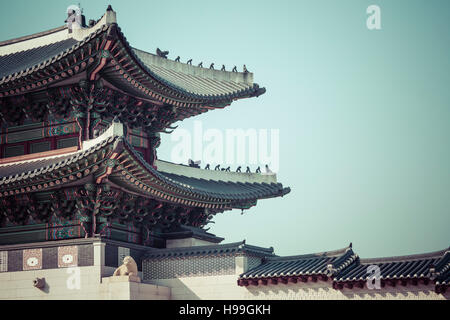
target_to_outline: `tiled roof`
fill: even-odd
[[[438,251],[438,252],[400,257],[395,257],[371,259],[361,259],[351,266],[343,270],[335,276],[334,280],[337,282],[354,281],[366,281],[370,273],[367,272],[369,265],[377,265],[380,269],[380,279],[385,280],[413,279],[426,278],[430,278],[430,267],[437,264],[441,259],[445,251]]]
[[[160,172],[173,174],[188,177],[209,180],[218,180],[234,182],[240,182],[244,183],[251,182],[277,183],[277,174],[272,172],[270,173],[244,172],[244,171],[239,172],[229,171],[225,169],[217,170],[208,169],[207,165],[203,170],[202,168],[183,164],[177,164],[158,159],[154,163]]]
[[[181,225],[178,231],[170,232],[166,232],[160,235],[163,239],[179,239],[190,238],[190,237],[215,243],[219,243],[224,240],[224,238],[218,237],[208,232],[204,229],[185,225]]]
[[[162,249],[152,249],[147,251],[144,255],[144,259],[150,259],[177,258],[193,256],[204,256],[227,255],[234,255],[246,253],[250,255],[264,257],[269,256],[273,256],[273,248],[265,248],[246,244],[244,239],[244,241],[226,244],[211,245],[205,246],[198,246]]]
[[[165,172],[161,172],[155,169],[147,162],[141,156],[127,141],[124,141],[125,145],[149,172],[169,185],[183,190],[189,192],[204,196],[229,200],[234,201],[252,200],[283,196],[290,192],[290,187],[285,188],[279,183],[253,183],[231,182],[227,182],[219,180],[208,180],[200,179],[173,174]]]
[[[0,84],[4,84],[8,82],[28,75],[36,71],[44,68],[62,59],[75,51],[103,32],[108,31],[108,26],[104,24],[104,26],[91,33],[81,41],[71,38],[26,50],[0,56]]]
[[[250,73],[240,73],[216,70],[209,69],[185,64],[169,60],[137,49],[132,49],[136,56],[147,69],[149,71],[160,80],[169,84],[173,87],[195,96],[204,97],[229,95],[231,99],[233,96],[238,97],[246,94],[249,95],[256,94],[260,87],[252,81],[253,75]],[[261,90],[260,94],[264,93]]]
[[[12,163],[0,166],[0,189],[10,183],[28,179],[43,174],[47,174],[53,171],[70,165],[82,159],[99,150],[108,144],[111,143],[119,137],[111,137],[86,150],[67,155],[48,158],[25,161],[17,163]]]
[[[227,182],[192,178],[160,172],[151,166],[131,145],[123,136],[110,136],[89,148],[72,154],[45,159],[24,161],[19,163],[12,163],[0,166],[0,190],[4,192],[12,187],[8,184],[13,183],[16,187],[18,182],[42,175],[75,163],[80,160],[101,149],[109,144],[120,140],[131,154],[139,160],[141,168],[145,168],[149,174],[157,178],[165,184],[178,190],[185,191],[198,197],[206,197],[224,200],[229,200],[235,203],[239,202],[253,202],[259,199],[281,196],[289,192],[289,188],[283,188],[281,184]],[[133,187],[136,185],[132,184],[128,186]]]
[[[19,179],[25,179],[32,174],[38,174],[42,168],[51,167],[58,162],[62,162],[67,159],[73,156],[73,153],[68,155],[63,155],[55,157],[40,158],[33,160],[17,162],[13,162],[4,165],[0,165],[0,185],[10,183],[8,182],[13,182],[12,178]]]
[[[46,67],[78,49],[85,47],[90,40],[106,32],[117,31],[118,41],[122,43],[125,50],[125,56],[135,63],[136,67],[142,70],[141,74],[148,74],[158,82],[157,88],[162,84],[174,92],[169,94],[177,97],[172,101],[187,100],[211,105],[216,104],[221,108],[236,99],[257,96],[265,93],[265,88],[260,88],[258,84],[253,83],[253,74],[249,72],[231,72],[198,67],[179,62],[169,60],[131,47],[127,40],[115,22],[102,22],[90,29],[85,29],[86,38],[80,41],[70,38],[60,41],[47,43],[46,45],[22,51],[0,56],[0,85],[5,85],[11,81],[16,80],[37,70]],[[119,86],[129,86],[128,81],[117,82],[117,79],[123,80],[122,76],[116,77],[119,71],[114,67],[108,71],[102,70],[101,74],[109,81],[113,81]],[[35,40],[40,37],[48,37],[52,30],[38,34],[2,42],[7,46],[20,41],[24,43]],[[64,28],[57,28],[60,32],[64,32]],[[161,85],[159,89],[164,91]],[[144,85],[148,85],[147,81]]]
[[[278,183],[273,183],[269,184],[265,183],[240,183],[200,179],[167,173],[162,173],[158,172],[162,179],[172,183],[175,183],[179,186],[188,190],[197,192],[212,197],[219,197],[231,200],[265,198],[276,196],[281,196],[286,194],[291,190],[288,188],[283,188],[282,184]]]
[[[425,284],[434,283],[436,293],[444,293],[450,283],[450,248],[436,252],[398,257],[367,259],[360,259],[349,246],[341,250],[305,255],[280,257],[276,256],[264,258],[261,264],[245,272],[239,276],[238,285],[243,286],[265,284],[292,283],[312,281],[333,279],[333,288],[338,289],[345,287],[352,289],[355,285],[362,289],[371,274],[367,272],[369,266],[374,265],[378,266],[381,272],[380,277],[382,288],[387,283],[395,286],[395,282],[400,282],[404,285],[411,283],[415,285],[420,281]]]
[[[334,270],[343,268],[354,262],[357,257],[353,252],[350,246],[339,250],[327,252],[303,255],[282,257],[269,257],[260,265],[240,275],[239,280],[260,279],[271,278],[290,277],[313,276],[330,276]]]
[[[51,59],[57,56],[62,52],[73,47],[78,42],[73,39],[66,39],[58,42],[24,51],[13,53],[8,55],[0,56],[0,79],[6,76],[15,74],[33,67]]]
[[[443,285],[448,286],[450,283],[450,247],[441,258],[439,261],[437,261],[435,266],[431,273],[432,277],[435,279],[436,286],[437,284],[438,286]]]
[[[59,27],[29,35],[28,35],[21,37],[3,41],[0,42],[0,47],[9,45],[24,41],[33,39],[48,35],[54,33],[67,29],[67,25],[64,25]]]

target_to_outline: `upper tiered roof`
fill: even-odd
[[[148,243],[150,232],[179,232],[178,226],[201,227],[209,223],[214,214],[232,209],[247,209],[255,205],[259,199],[283,196],[291,190],[277,183],[275,174],[260,174],[206,170],[155,160],[160,138],[159,133],[174,129],[171,123],[217,108],[223,108],[238,99],[262,95],[266,91],[253,82],[253,75],[244,67],[244,72],[219,70],[168,59],[159,49],[153,54],[131,47],[117,23],[116,14],[109,5],[105,14],[87,27],[74,24],[7,41],[0,42],[0,120],[1,126],[0,193],[1,225],[8,226],[38,222],[41,226],[53,219],[73,219],[86,235],[102,234],[109,237],[122,237],[126,232],[128,241]],[[44,147],[37,144],[46,143]]]
[[[253,82],[253,74],[249,72],[233,72],[197,66],[172,60],[131,47],[117,24],[116,13],[109,7],[105,15],[90,27],[74,29],[72,33],[65,26],[24,37],[0,42],[0,98],[14,96],[78,82],[81,74],[87,74],[89,79],[102,78],[106,87],[123,92],[139,99],[160,105],[169,104],[179,108],[173,120],[180,120],[216,108],[222,108],[230,104],[233,100],[261,95],[266,91]]]

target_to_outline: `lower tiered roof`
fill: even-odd
[[[165,163],[165,171],[160,171],[155,167],[146,162],[124,137],[121,123],[114,123],[102,136],[84,143],[81,150],[67,154],[7,163],[0,166],[0,198],[29,192],[50,190],[68,186],[80,185],[92,180],[109,184],[113,187],[122,189],[142,196],[189,207],[211,208],[211,212],[235,208],[248,208],[256,204],[258,199],[282,196],[291,191],[275,181],[274,176],[269,176],[266,180],[259,178],[259,182],[253,182],[252,174],[240,173],[241,182],[227,181],[227,172],[208,172],[208,180],[192,176],[184,176],[169,172],[172,166],[175,172],[177,165]],[[195,168],[198,173],[206,170]],[[243,182],[247,176],[249,182]]]

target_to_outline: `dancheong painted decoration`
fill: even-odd
[[[275,174],[244,173],[207,170],[158,160],[156,152],[160,142],[160,134],[173,132],[175,122],[215,109],[225,108],[238,99],[256,97],[266,92],[253,81],[253,75],[245,67],[243,72],[220,70],[167,59],[167,53],[158,49],[155,55],[131,47],[117,24],[115,12],[109,6],[103,17],[73,31],[66,26],[0,43],[0,245],[98,236],[110,239],[157,247],[161,246],[164,234],[176,232],[183,227],[203,227],[218,213],[235,208],[246,209],[256,205],[257,200],[285,195],[291,190],[277,183]]]

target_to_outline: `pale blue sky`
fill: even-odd
[[[151,52],[159,48],[170,51],[169,58],[193,59],[194,64],[237,66],[240,70],[244,63],[255,75],[255,81],[268,89],[262,97],[235,102],[228,109],[215,111],[181,122],[180,128],[191,129],[195,119],[202,120],[204,128],[229,129],[237,128],[280,129],[280,160],[279,181],[293,190],[284,198],[264,200],[243,215],[238,210],[218,215],[210,231],[226,238],[227,242],[245,240],[253,245],[273,246],[279,255],[301,254],[340,248],[352,242],[357,253],[363,257],[402,255],[442,249],[450,245],[450,60],[450,1],[379,0],[313,1],[129,1],[81,1],[87,19],[98,19],[110,3],[117,13],[119,25],[132,46]],[[66,7],[78,1],[1,1],[0,41],[52,28],[63,24]],[[382,30],[370,31],[366,28],[366,8],[372,4],[380,5]],[[168,160],[173,143],[165,135],[158,155]]]

